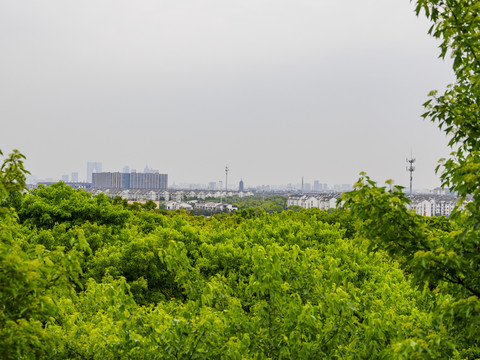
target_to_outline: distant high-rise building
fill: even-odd
[[[242,179],[241,179],[239,183],[239,191],[242,192],[244,191],[244,183]]]
[[[209,182],[208,185],[208,190],[215,190],[216,188],[216,182]]]
[[[333,188],[334,190],[339,192],[348,191],[352,190],[352,186],[349,184],[335,184]]]
[[[100,162],[87,162],[87,181],[88,183],[92,183],[92,174],[94,173],[98,173],[102,172],[102,163]]]
[[[314,180],[313,191],[317,192],[321,191],[322,187],[321,189],[321,185],[318,180]]]
[[[92,173],[92,188],[111,188],[130,189],[130,173],[110,172],[103,172],[99,173]]]
[[[144,173],[149,173],[153,174],[155,173],[159,173],[159,170],[152,169],[147,166],[149,165],[147,165],[144,170]]]
[[[69,180],[69,176],[67,175],[63,175],[62,174],[61,179],[63,182],[68,182]]]
[[[306,192],[311,192],[311,188],[312,189],[311,183],[304,183],[303,187],[303,191]]]
[[[71,182],[79,182],[79,173],[77,172],[72,172],[71,175]]]
[[[124,166],[123,169],[123,173],[130,173],[130,169],[129,166]]]
[[[167,189],[168,178],[168,174],[150,173],[147,174],[143,173],[130,173],[130,189]]]
[[[92,187],[95,188],[138,189],[161,190],[167,189],[168,185],[168,174],[150,173],[135,173],[105,172],[103,173],[92,173]]]

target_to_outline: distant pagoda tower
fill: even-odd
[[[242,192],[244,191],[244,183],[242,178],[239,183],[239,191]]]

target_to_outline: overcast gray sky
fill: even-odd
[[[56,177],[76,171],[85,179],[87,161],[102,161],[104,171],[121,171],[125,164],[140,171],[147,165],[169,175],[169,182],[205,182],[223,180],[225,164],[230,167],[229,182],[244,179],[245,185],[299,183],[303,174],[306,182],[354,183],[362,170],[379,182],[392,178],[400,185],[408,185],[405,158],[412,152],[417,159],[414,184],[415,188],[433,188],[440,183],[434,172],[438,159],[448,155],[447,140],[434,124],[421,119],[422,105],[431,89],[443,89],[453,78],[449,63],[438,59],[438,43],[427,35],[429,22],[414,15],[414,5],[408,0],[149,0],[140,1],[108,0],[64,1],[2,0],[0,4],[0,147],[5,153],[16,147],[27,156],[26,166],[37,178]]]

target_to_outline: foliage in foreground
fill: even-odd
[[[427,117],[437,122],[452,138],[451,144],[456,150],[445,163],[444,184],[462,196],[473,195],[473,201],[454,214],[452,223],[446,220],[427,220],[407,211],[401,189],[380,187],[364,175],[344,200],[351,212],[342,212],[338,224],[317,209],[269,215],[262,210],[204,218],[178,213],[163,213],[116,205],[103,196],[91,197],[61,184],[26,195],[21,195],[25,180],[21,153],[13,152],[0,169],[0,353],[7,359],[49,358],[58,359],[84,358],[95,359],[139,358],[177,359],[380,358],[387,359],[444,358],[473,359],[479,357],[479,316],[480,162],[479,121],[480,77],[479,46],[480,8],[476,0],[417,0],[417,13],[423,9],[434,24],[430,33],[442,41],[442,56],[452,51],[457,81],[441,96],[435,96],[427,104]],[[358,234],[345,224],[358,224]]]
[[[463,356],[467,358],[480,358],[480,159],[480,3],[475,0],[418,0],[416,7],[417,14],[424,12],[433,24],[429,31],[432,36],[440,40],[441,58],[451,54],[456,81],[440,96],[435,90],[431,94],[431,99],[424,104],[426,111],[423,117],[436,123],[450,138],[449,144],[454,150],[448,160],[444,160],[437,170],[442,169],[442,185],[457,193],[460,199],[456,209],[452,214],[454,225],[449,232],[438,232],[420,217],[407,211],[405,206],[408,202],[400,188],[379,187],[364,174],[355,185],[356,190],[344,196],[345,203],[351,210],[354,217],[360,220],[360,232],[372,249],[384,250],[401,264],[417,283],[428,287],[446,298],[431,310],[457,339],[457,345],[465,349]]]
[[[9,209],[1,218],[0,283],[3,290],[0,296],[0,351],[7,358],[88,358],[97,359],[137,358],[167,359],[388,358],[437,357],[457,355],[456,339],[430,309],[445,298],[425,288],[421,291],[414,287],[398,266],[381,253],[369,253],[350,238],[340,223],[324,223],[326,212],[316,209],[270,215],[260,210],[202,218],[181,213],[126,209],[101,196],[93,197],[59,183],[21,196],[19,209]],[[340,222],[348,215],[338,211]]]

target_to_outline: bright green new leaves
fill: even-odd
[[[355,190],[344,195],[345,206],[349,207],[353,216],[360,220],[359,229],[371,249],[385,250],[403,266],[406,270],[414,275],[414,280],[428,286],[436,295],[435,301],[432,302],[434,318],[439,327],[448,330],[451,336],[450,347],[465,351],[477,348],[480,335],[480,272],[478,266],[480,259],[478,248],[478,239],[462,236],[462,230],[458,230],[457,226],[445,219],[439,220],[428,219],[406,210],[407,201],[400,187],[386,188],[378,186],[364,174],[355,185]]]
[[[443,95],[432,92],[431,99],[424,104],[427,110],[423,116],[435,122],[450,136],[450,145],[454,150],[451,158],[443,162],[444,171],[442,175],[443,185],[457,193],[460,198],[457,209],[451,216],[455,223],[451,226],[423,218],[406,210],[407,201],[400,187],[379,187],[363,174],[353,191],[344,197],[345,205],[351,209],[353,215],[361,221],[360,231],[372,248],[385,250],[402,264],[405,269],[414,275],[414,279],[427,285],[435,292],[435,299],[432,303],[434,322],[448,331],[450,338],[446,343],[459,352],[454,355],[472,358],[479,357],[480,321],[480,125],[480,2],[473,0],[417,0],[416,13],[424,12],[433,23],[429,33],[441,41],[441,57],[452,56],[456,82],[448,87]],[[396,349],[408,349],[410,345],[416,347],[425,342],[425,334],[415,340]]]
[[[416,8],[417,14],[423,11],[433,23],[429,33],[441,41],[441,59],[448,55],[454,59],[453,68],[457,81],[442,96],[432,93],[432,99],[427,104],[429,110],[424,116],[434,121],[438,121],[441,128],[448,134],[452,135],[451,145],[462,145],[459,154],[479,150],[478,141],[480,134],[479,120],[480,68],[480,7],[477,0],[418,0]]]
[[[14,150],[3,162],[0,168],[0,216],[4,215],[8,208],[9,207],[17,203],[21,193],[25,189],[26,183],[26,174],[30,173],[26,170],[25,170],[23,161],[26,157],[17,150]],[[0,155],[4,154],[0,149]]]
[[[38,245],[27,252],[22,251],[18,244],[9,244],[2,241],[0,247],[0,352],[3,357],[8,359],[37,358],[51,356],[51,348],[60,346],[63,340],[48,330],[48,325],[58,322],[59,304],[64,298],[70,298],[74,293],[74,287],[78,282],[78,276],[81,271],[76,252],[63,253],[62,248],[52,252],[46,251],[43,246]],[[0,218],[0,226],[5,226],[4,222]]]
[[[4,201],[8,196],[16,192],[20,192],[24,190],[26,183],[26,174],[30,173],[24,169],[23,159],[24,161],[25,156],[21,154],[18,150],[14,150],[4,161],[0,168],[0,201]],[[0,155],[3,155],[3,153],[0,149]]]
[[[443,95],[432,94],[432,99],[425,104],[427,111],[423,116],[438,123],[441,129],[451,136],[450,145],[455,150],[450,158],[443,163],[444,169],[442,176],[443,183],[460,195],[460,206],[452,216],[462,227],[463,231],[441,240],[442,246],[423,256],[430,263],[437,261],[440,267],[448,266],[457,270],[446,274],[444,280],[461,286],[463,289],[461,297],[454,291],[451,306],[455,309],[454,313],[446,311],[445,315],[453,320],[459,320],[459,329],[463,323],[469,325],[462,332],[465,338],[475,337],[480,338],[478,331],[471,333],[471,328],[479,328],[480,270],[480,133],[480,2],[473,0],[449,0],[445,1],[419,0],[417,4],[417,14],[423,10],[433,23],[430,34],[441,41],[441,58],[451,54],[454,61],[453,68],[457,81],[447,89]],[[473,200],[466,205],[462,204],[465,200]]]
[[[77,191],[71,187],[60,182],[48,187],[40,186],[33,191],[23,199],[21,208],[18,213],[21,219],[25,224],[41,228],[51,228],[58,223],[63,223],[67,227],[83,224],[87,222],[101,224],[115,225],[120,227],[124,226],[130,215],[128,211],[126,211],[119,205],[113,205],[111,200],[102,194],[93,198],[87,193],[83,191]]]
[[[293,213],[270,216],[263,219],[245,219],[240,222],[204,221],[205,232],[199,228],[197,253],[187,253],[190,244],[168,239],[171,235],[187,233],[190,226],[182,214],[168,220],[164,227],[132,242],[119,249],[115,270],[120,275],[129,275],[137,262],[135,279],[142,275],[150,293],[160,288],[165,292],[175,287],[181,292],[170,298],[166,296],[147,306],[139,307],[129,294],[139,281],[130,282],[120,277],[116,280],[110,275],[101,282],[87,281],[86,289],[64,314],[69,324],[57,329],[67,341],[66,348],[85,357],[108,358],[189,358],[196,359],[229,358],[235,359],[304,358],[393,357],[395,350],[411,337],[412,331],[431,334],[431,341],[415,347],[415,351],[429,351],[434,355],[442,347],[431,345],[446,337],[446,332],[433,329],[431,314],[419,306],[428,299],[412,288],[399,269],[389,263],[379,254],[368,254],[353,243],[344,240],[341,233],[333,227],[316,222],[316,211]],[[164,233],[168,226],[177,227],[176,232]],[[98,250],[96,256],[104,256]]]
[[[423,293],[416,291],[399,268],[379,253],[368,253],[345,235],[354,236],[349,211],[328,213],[315,209],[269,215],[263,210],[203,218],[180,213],[168,213],[118,207],[102,197],[89,197],[60,185],[39,190],[25,197],[19,210],[21,223],[12,223],[8,230],[11,245],[6,246],[6,254],[14,245],[20,274],[32,273],[34,281],[19,280],[11,271],[3,279],[5,287],[28,295],[8,304],[13,295],[1,299],[5,311],[15,304],[28,308],[23,313],[16,308],[5,313],[2,344],[10,349],[9,358],[29,357],[116,359],[198,359],[385,358],[425,356],[435,358],[442,354],[453,354],[447,329],[439,326],[429,308],[438,300],[427,290]],[[55,222],[46,222],[33,210],[39,203]],[[115,216],[91,216],[104,213],[128,213],[120,227]],[[77,216],[63,214],[78,209],[88,209]],[[2,267],[9,270],[11,261],[5,254]]]
[[[432,92],[432,99],[425,103],[427,111],[423,116],[438,123],[440,127],[451,137],[450,146],[455,150],[451,158],[443,163],[444,169],[442,176],[444,184],[459,194],[462,200],[466,199],[467,195],[472,195],[476,204],[480,202],[480,179],[479,175],[480,163],[480,15],[480,6],[478,1],[472,0],[441,0],[418,0],[417,5],[417,14],[424,11],[433,24],[430,30],[430,34],[441,41],[441,58],[450,55],[454,58],[453,67],[457,82],[449,86],[443,95]],[[470,226],[477,227],[480,222],[480,211],[474,207],[468,211]]]

